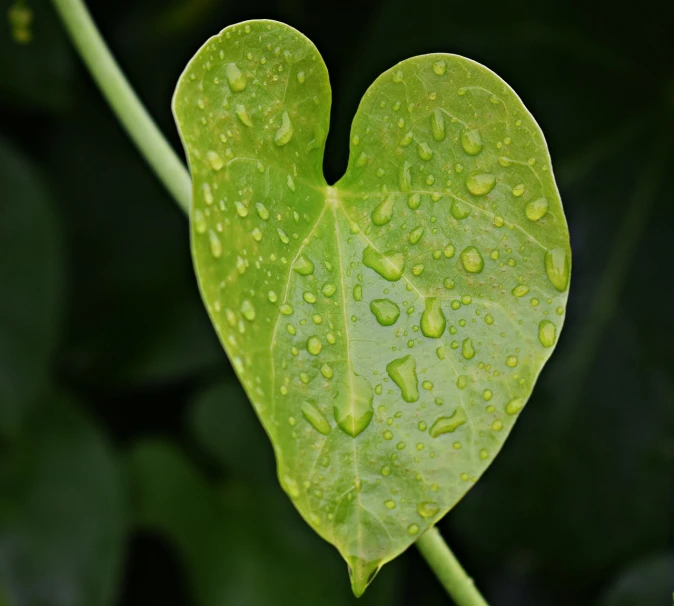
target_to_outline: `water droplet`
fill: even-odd
[[[374,412],[372,407],[373,395],[373,391],[369,382],[365,378],[353,373],[351,379],[351,389],[347,391],[342,399],[334,406],[334,416],[340,428],[348,435],[354,438],[367,428],[372,418]]]
[[[491,400],[493,396],[493,392],[491,390],[487,389],[483,390],[483,398],[485,401],[489,401]]]
[[[388,440],[392,440],[393,436],[393,434],[390,430],[386,430],[382,434],[385,440],[390,441]]]
[[[516,397],[508,402],[505,407],[506,414],[512,415],[516,414],[523,408],[524,404],[524,399]]]
[[[402,276],[404,265],[404,257],[402,253],[392,251],[382,254],[369,246],[363,250],[363,264],[367,267],[374,270],[383,278],[391,282],[399,280]]]
[[[476,354],[471,338],[465,338],[462,343],[462,354],[465,359],[472,359]]]
[[[313,262],[305,255],[301,255],[296,261],[293,267],[293,270],[300,275],[305,276],[313,274],[315,267]]]
[[[450,290],[454,289],[455,285],[455,282],[449,278],[445,278],[443,281],[443,285],[446,289]]]
[[[464,375],[460,375],[457,379],[457,380],[456,384],[458,389],[463,390],[467,385],[467,377]]]
[[[274,142],[276,146],[280,147],[285,145],[291,141],[293,134],[293,127],[291,122],[287,110],[282,115],[282,122],[280,126],[275,133],[274,138]]]
[[[427,143],[420,143],[417,147],[417,151],[420,158],[425,161],[428,161],[432,159],[433,153],[432,149],[428,145]]]
[[[452,433],[459,427],[467,422],[467,417],[463,408],[459,405],[450,416],[442,416],[437,418],[430,428],[429,433],[432,438],[436,438],[441,435],[447,433]]]
[[[301,71],[297,73],[297,79],[298,83],[302,84],[304,83],[306,79],[305,74],[303,71]]]
[[[353,294],[354,300],[359,301],[363,300],[362,299],[363,292],[362,291],[362,287],[360,284],[356,284],[353,290]]]
[[[246,109],[243,105],[239,104],[235,106],[235,112],[237,117],[241,122],[243,124],[248,127],[252,127],[253,123]]]
[[[434,516],[438,513],[440,508],[437,503],[433,502],[420,502],[417,507],[417,511],[421,517],[426,518],[430,518]]]
[[[218,171],[222,169],[224,165],[223,161],[219,154],[215,151],[208,151],[206,155],[207,160],[212,169]]]
[[[247,216],[248,214],[248,210],[247,206],[240,201],[235,201],[235,206],[237,213],[238,216],[243,218]]]
[[[194,223],[196,232],[200,234],[204,234],[207,229],[207,225],[205,217],[202,211],[196,209],[194,215]]]
[[[326,418],[317,407],[309,402],[304,402],[301,407],[301,412],[304,418],[320,433],[327,436],[331,430],[330,424]]]
[[[243,74],[235,63],[229,63],[225,69],[225,74],[230,88],[232,92],[240,92],[246,89],[247,85],[247,77]]]
[[[385,506],[389,509],[395,509],[396,507],[396,502],[391,499],[389,499],[384,502]]]
[[[433,111],[430,117],[430,122],[432,135],[435,141],[442,142],[446,137],[446,128],[444,116],[441,109],[437,109]]]
[[[471,156],[475,156],[481,152],[483,148],[483,144],[479,130],[475,129],[466,129],[461,134],[461,144],[465,153]]]
[[[494,321],[494,319],[492,315],[488,313],[487,315],[486,313],[484,320],[487,325],[493,325]]]
[[[287,235],[281,228],[277,228],[277,232],[281,241],[285,244],[287,244],[291,241]]]
[[[453,199],[450,207],[450,211],[453,217],[458,220],[462,220],[466,218],[470,215],[470,207],[466,204],[456,199]]]
[[[496,176],[490,173],[471,173],[466,180],[466,187],[470,193],[476,196],[483,196],[490,192],[496,186]]]
[[[326,283],[323,287],[322,289],[322,293],[327,297],[331,297],[336,291],[336,287],[335,285],[330,283]]]
[[[506,365],[511,368],[515,368],[518,364],[518,360],[517,356],[513,355],[511,355],[506,358]]]
[[[402,358],[396,359],[390,362],[386,367],[387,372],[391,378],[401,390],[403,399],[407,402],[416,402],[419,398],[418,383],[418,379],[416,371],[416,359],[409,355]]]
[[[262,220],[268,220],[270,215],[268,209],[261,203],[256,203],[255,207],[258,215]]]
[[[292,315],[293,313],[293,309],[291,305],[286,303],[285,303],[280,306],[279,311],[284,315]]]
[[[303,299],[308,303],[313,304],[317,301],[316,296],[311,292],[307,291],[303,293]]]
[[[249,321],[253,321],[256,317],[256,313],[253,304],[248,300],[243,300],[240,308],[241,312],[245,319]]]
[[[210,185],[207,183],[203,183],[202,188],[202,193],[204,200],[207,205],[213,205],[214,199]]]
[[[564,292],[568,286],[570,270],[568,256],[565,250],[560,248],[548,250],[545,256],[545,268],[548,278],[557,291]]]
[[[539,323],[538,336],[539,340],[542,345],[547,348],[554,346],[556,342],[556,327],[551,321],[547,320],[543,320]]]
[[[531,201],[526,205],[525,210],[525,214],[527,218],[531,221],[537,221],[547,214],[549,208],[549,204],[546,198],[542,197],[535,200]]]
[[[525,191],[525,185],[520,183],[513,187],[512,192],[512,193],[515,197],[519,197],[522,196]]]
[[[418,226],[411,231],[409,235],[409,244],[414,245],[418,243],[423,235],[424,231],[424,226]]]
[[[223,250],[222,245],[218,236],[213,230],[209,230],[209,243],[211,252],[214,258],[219,258],[222,254]]]
[[[496,419],[491,425],[492,430],[497,431],[501,431],[503,428],[503,421]]]
[[[334,375],[334,372],[332,368],[327,364],[323,364],[321,367],[320,371],[324,378],[328,379],[332,379]]]
[[[322,349],[322,344],[320,340],[317,336],[311,336],[307,341],[307,350],[311,355],[317,356],[321,353]]]
[[[399,179],[399,186],[401,192],[409,192],[411,188],[411,172],[412,164],[406,160],[400,170]]]
[[[394,202],[393,198],[385,198],[373,211],[371,217],[373,223],[377,226],[382,226],[390,222],[392,218]]]
[[[527,294],[530,290],[528,286],[521,284],[517,284],[512,290],[512,294],[517,297],[521,297]]]
[[[429,338],[438,338],[442,336],[446,327],[446,319],[441,307],[441,301],[437,298],[426,298],[425,303],[425,307],[420,323],[422,334]]]
[[[380,325],[385,326],[390,326],[395,324],[401,314],[398,305],[388,299],[376,299],[370,302],[370,309],[373,314]]]
[[[419,208],[421,200],[421,195],[418,193],[414,193],[408,197],[408,207],[413,210],[415,210]]]
[[[439,60],[435,62],[434,62],[432,68],[433,66],[433,70],[436,75],[441,76],[445,74],[446,70],[446,62],[443,60]]]
[[[418,525],[413,523],[408,526],[408,532],[409,534],[414,535],[418,534],[420,529]]]
[[[469,246],[462,251],[461,255],[461,259],[464,269],[470,273],[479,273],[483,271],[484,265],[484,261],[480,252],[475,246]]]

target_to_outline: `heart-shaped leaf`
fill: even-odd
[[[328,187],[321,171],[331,100],[327,69],[312,42],[288,26],[270,21],[252,21],[230,27],[208,41],[189,63],[177,87],[173,106],[192,172],[194,197],[191,219],[194,260],[202,294],[218,334],[274,446],[280,481],[305,519],[323,537],[335,545],[349,564],[354,592],[360,595],[381,565],[398,555],[458,502],[498,453],[556,342],[563,323],[570,273],[568,232],[542,132],[514,92],[491,71],[462,57],[436,53],[403,61],[378,78],[363,98],[352,127],[350,162],[344,178]]]

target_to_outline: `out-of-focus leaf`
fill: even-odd
[[[12,33],[7,20],[7,9],[11,2],[3,3],[0,10],[0,103],[8,103],[21,109],[50,110],[62,110],[68,105],[71,98],[71,79],[73,64],[73,56],[60,21],[54,12],[50,0],[30,0],[27,6],[32,12],[31,41],[19,45],[12,37]]]
[[[255,477],[246,476],[222,485],[207,481],[196,467],[175,447],[164,441],[147,440],[136,445],[128,455],[128,468],[137,525],[163,534],[178,548],[197,606],[220,606],[234,604],[250,606],[311,605],[334,606],[356,602],[342,581],[342,566],[336,554],[307,528],[276,484],[260,486]],[[360,604],[389,605],[394,596],[395,572],[393,568]],[[242,457],[255,445],[249,444]]]
[[[22,418],[44,386],[48,376],[50,363],[58,335],[61,307],[62,254],[60,225],[56,217],[51,199],[40,176],[23,155],[5,140],[0,138],[0,415],[0,435],[13,436],[19,431]]]
[[[177,86],[174,109],[193,177],[192,246],[201,291],[218,334],[273,444],[282,485],[308,523],[348,561],[354,593],[360,595],[382,565],[399,555],[461,499],[498,453],[555,345],[563,324],[570,274],[569,234],[542,132],[513,90],[493,72],[463,57],[439,53],[407,59],[387,71],[366,91],[351,128],[351,155],[345,177],[328,187],[321,171],[331,97],[326,67],[313,44],[294,29],[273,21],[251,21],[227,28],[204,44],[188,65]]]
[[[113,604],[121,555],[124,525],[123,504],[118,466],[110,447],[90,420],[82,414],[74,403],[63,396],[52,396],[44,399],[26,422],[25,430],[10,452],[4,454],[0,471],[0,483],[3,493],[0,510],[0,581],[8,606],[104,606]]]
[[[670,553],[661,553],[644,558],[632,565],[617,578],[605,595],[599,602],[597,606],[671,606],[674,592],[674,554]]]
[[[177,381],[207,368],[223,364],[225,360],[200,302],[190,261],[186,220],[149,170],[107,108],[81,93],[75,111],[56,128],[49,151],[49,165],[68,228],[72,298],[68,336],[61,361],[70,373],[78,373],[80,380],[125,386],[166,380]]]

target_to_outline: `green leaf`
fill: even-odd
[[[193,175],[192,246],[201,292],[221,340],[275,448],[280,481],[307,522],[348,561],[354,593],[360,595],[382,565],[398,555],[456,504],[497,455],[554,347],[563,324],[570,273],[568,232],[542,132],[514,92],[490,70],[461,57],[441,53],[407,59],[381,75],[365,94],[352,126],[350,160],[345,176],[329,187],[321,174],[331,97],[326,67],[313,44],[290,27],[270,21],[251,21],[228,28],[205,44],[186,67],[174,96],[174,110]]]
[[[13,606],[104,606],[113,604],[123,546],[124,518],[122,490],[117,462],[109,445],[96,428],[67,397],[53,395],[43,399],[28,420],[21,438],[3,457],[0,474],[3,496],[0,512],[0,582],[7,604]]]
[[[0,435],[16,437],[20,430],[23,419],[47,383],[53,353],[58,340],[62,306],[60,285],[63,268],[60,226],[49,195],[39,175],[24,156],[0,137],[0,238],[3,253],[0,257],[0,374]]]

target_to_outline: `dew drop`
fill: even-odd
[[[520,183],[513,187],[512,192],[512,193],[515,197],[519,197],[523,195],[525,191],[525,185]]]
[[[307,341],[307,350],[311,355],[317,356],[321,353],[322,349],[322,344],[320,340],[317,336],[311,336]]]
[[[549,208],[549,204],[546,198],[542,197],[535,200],[531,201],[526,205],[525,210],[525,214],[527,218],[531,221],[537,221],[547,214]]]
[[[518,360],[517,356],[513,355],[511,355],[506,358],[506,365],[511,368],[515,368],[518,364]]]
[[[373,414],[372,402],[374,394],[370,383],[364,378],[354,373],[351,378],[351,389],[338,402],[334,407],[334,413],[335,419],[341,429],[348,435],[354,438],[367,428],[372,418]]]
[[[208,205],[213,205],[214,199],[210,185],[207,183],[202,184],[202,193],[204,201]]]
[[[267,208],[261,203],[256,203],[255,207],[258,215],[261,219],[265,221],[269,219],[270,214]]]
[[[302,84],[304,83],[306,79],[305,74],[303,71],[301,71],[297,73],[297,79],[298,83]]]
[[[420,502],[417,507],[417,511],[420,516],[424,518],[430,518],[436,515],[439,511],[439,507],[437,503],[433,502]]]
[[[400,170],[399,177],[399,186],[401,192],[409,192],[411,188],[411,171],[412,165],[409,161],[405,161]]]
[[[411,231],[409,235],[409,244],[414,245],[418,243],[423,235],[424,231],[424,226],[418,226]]]
[[[323,295],[329,298],[330,297],[336,292],[336,286],[331,283],[327,283],[323,286],[322,291]]]
[[[418,534],[420,529],[418,525],[414,523],[409,525],[407,530],[410,535],[414,535]]]
[[[462,220],[466,218],[470,215],[470,207],[466,204],[457,199],[453,199],[450,208],[451,215],[458,220]]]
[[[237,214],[240,217],[246,217],[248,214],[248,209],[246,205],[240,201],[235,201],[235,206]]]
[[[416,359],[409,355],[402,358],[396,359],[390,362],[386,367],[387,372],[396,385],[400,388],[403,399],[407,402],[416,402],[419,398],[418,383],[418,379],[416,371]]]
[[[371,217],[373,223],[377,226],[381,226],[385,225],[391,221],[393,214],[393,210],[394,202],[393,198],[385,198],[373,211]]]
[[[281,228],[277,228],[277,232],[281,241],[285,244],[287,244],[291,241],[287,235]]]
[[[437,338],[441,337],[445,330],[446,326],[446,319],[441,307],[440,299],[432,297],[425,300],[425,307],[420,323],[422,334],[429,338]]]
[[[430,122],[432,135],[435,141],[442,142],[446,137],[446,128],[444,116],[441,109],[437,109],[433,111],[430,117]]]
[[[421,200],[421,195],[418,193],[414,193],[408,197],[408,207],[413,210],[415,210],[419,208]]]
[[[547,251],[545,258],[545,268],[548,278],[557,291],[564,292],[568,286],[570,272],[568,255],[564,249],[558,248]]]
[[[514,415],[518,413],[522,409],[524,405],[524,399],[517,397],[515,397],[508,402],[505,407],[506,413],[510,415]]]
[[[328,379],[328,380],[333,378],[334,374],[334,372],[332,368],[327,364],[323,364],[320,369],[320,371],[324,378]]]
[[[394,509],[396,508],[396,504],[394,500],[390,499],[389,499],[384,502],[385,506],[389,509]]]
[[[429,433],[432,438],[436,438],[445,433],[453,433],[459,427],[467,422],[467,417],[463,408],[459,405],[450,416],[442,416],[437,418],[430,428]]]
[[[240,310],[245,319],[249,321],[253,321],[256,317],[256,313],[253,304],[248,300],[243,300]]]
[[[217,259],[221,257],[223,250],[221,242],[217,234],[213,230],[209,230],[209,243],[211,252],[213,257]]]
[[[476,196],[483,196],[490,192],[496,186],[496,178],[494,174],[488,173],[479,173],[471,173],[466,180],[466,187],[470,193]]]
[[[400,315],[400,310],[397,304],[388,299],[376,299],[370,302],[370,309],[379,324],[383,326],[391,326],[395,324]]]
[[[461,139],[461,145],[465,153],[471,156],[475,156],[481,152],[483,148],[483,144],[479,130],[475,129],[466,129],[461,134],[460,141]]]
[[[362,259],[365,266],[372,269],[385,279],[392,282],[399,280],[402,276],[404,265],[404,257],[402,253],[393,251],[389,251],[383,255],[369,246],[364,249]]]
[[[512,290],[512,294],[517,297],[521,297],[525,295],[530,291],[529,287],[526,286],[522,284],[517,284]]]
[[[538,336],[539,340],[542,345],[547,348],[554,346],[556,342],[556,327],[551,321],[547,320],[543,320],[539,323]]]
[[[470,246],[461,251],[461,261],[464,269],[470,273],[482,273],[484,266],[484,261],[480,252],[475,246]]]
[[[354,300],[359,301],[363,300],[362,299],[362,287],[360,284],[356,284],[353,290],[353,294]]]
[[[247,85],[247,77],[243,74],[235,63],[229,63],[225,69],[225,74],[230,88],[232,92],[240,92],[246,89]]]
[[[308,291],[307,291],[303,293],[303,298],[307,303],[314,304],[317,300],[315,295],[312,293]]]
[[[285,145],[291,141],[293,134],[293,127],[289,116],[286,110],[282,115],[282,121],[281,126],[276,130],[274,137],[274,142],[276,146],[280,147]]]
[[[435,62],[434,62],[432,67],[435,74],[439,76],[445,75],[446,71],[446,62],[443,60],[439,60]]]
[[[197,209],[194,214],[194,223],[196,232],[200,234],[204,234],[207,229],[207,225],[205,217],[202,211]]]
[[[235,112],[237,117],[243,125],[248,127],[252,127],[253,123],[246,109],[243,105],[239,104],[235,108]]]
[[[293,266],[293,270],[300,275],[305,276],[310,275],[314,273],[315,266],[313,262],[305,255],[301,255],[295,262]]]
[[[212,169],[218,171],[222,169],[224,165],[224,163],[220,155],[215,151],[208,151],[206,155],[207,160]]]
[[[462,354],[465,359],[472,359],[476,354],[471,338],[465,338],[462,343]]]
[[[432,160],[433,152],[427,143],[420,143],[417,147],[417,151],[419,156],[422,160],[427,161]]]
[[[304,402],[301,407],[301,412],[304,418],[320,433],[327,436],[331,430],[330,424],[326,418],[317,407],[309,402]]]

